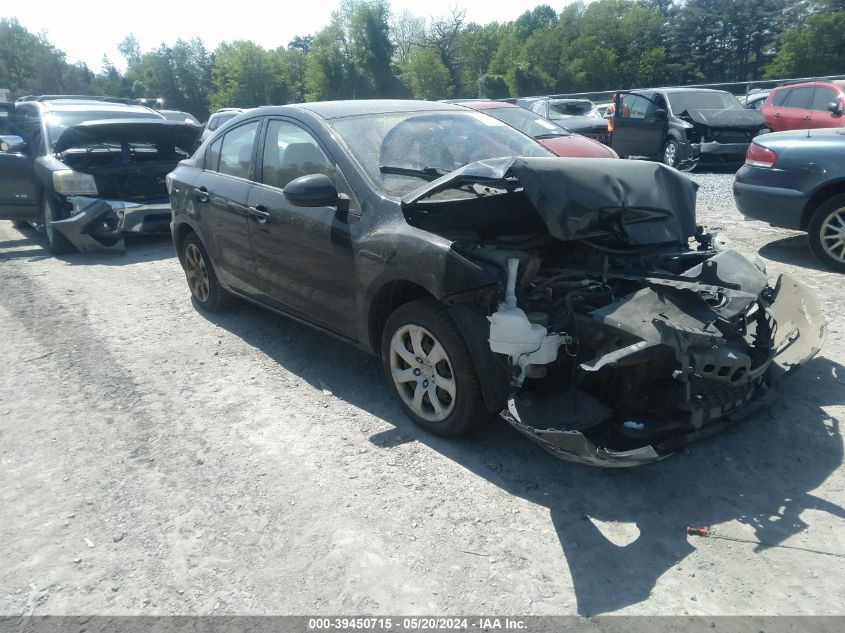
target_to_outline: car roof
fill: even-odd
[[[482,110],[504,108],[518,108],[520,107],[512,103],[497,101],[485,101],[474,100],[470,101],[462,101],[452,102],[476,110]]]
[[[286,106],[265,106],[261,111],[272,113],[276,110],[283,112],[282,108],[292,108],[309,111],[325,119],[330,119],[371,114],[379,114],[399,112],[432,111],[465,111],[465,107],[446,103],[417,100],[357,100],[314,102],[303,103]]]
[[[698,93],[702,92],[713,93],[721,93],[730,94],[728,91],[704,88],[678,87],[670,87],[668,88],[661,88],[639,89],[628,91],[634,93],[655,92],[670,93],[668,94],[675,93],[694,92]]]
[[[845,80],[833,80],[831,81],[815,81],[785,84],[772,89],[773,90],[780,90],[801,87],[808,87],[829,86],[833,85],[841,89],[845,90]]]

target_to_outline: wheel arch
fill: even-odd
[[[381,341],[382,331],[390,315],[403,304],[420,299],[428,298],[437,299],[431,292],[418,283],[404,279],[395,279],[386,282],[375,292],[369,304],[367,336],[370,347],[379,356],[381,352]]]
[[[826,183],[814,192],[805,205],[802,212],[800,228],[807,231],[811,219],[815,211],[829,199],[837,195],[845,194],[845,177],[831,182]]]

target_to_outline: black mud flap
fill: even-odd
[[[81,253],[96,252],[113,252],[120,253],[125,252],[125,246],[118,216],[114,208],[105,201],[96,201],[77,214],[67,219],[53,222],[52,227],[61,232]]]

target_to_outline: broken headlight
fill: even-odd
[[[68,169],[52,172],[54,190],[58,193],[64,195],[89,194],[97,195],[98,191],[93,175],[81,173]]]

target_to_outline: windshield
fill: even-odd
[[[482,110],[483,112],[500,120],[535,138],[548,138],[556,136],[567,136],[572,134],[563,127],[535,113],[520,107],[501,107]]]
[[[44,117],[47,129],[48,141],[50,148],[54,147],[61,134],[70,127],[89,121],[96,121],[110,119],[152,119],[161,120],[162,117],[151,112],[121,111],[89,111],[54,111],[46,113]]]
[[[689,110],[704,109],[743,109],[742,104],[732,95],[726,92],[692,91],[686,92],[667,93],[668,100],[673,113],[677,115],[681,114]]]
[[[332,123],[351,152],[377,187],[388,195],[401,196],[420,187],[424,182],[478,160],[509,156],[555,156],[533,139],[498,120],[478,112],[400,112],[357,116],[337,119]]]
[[[576,117],[601,118],[594,104],[588,100],[552,100],[549,104],[549,117],[555,119],[561,119]]]

